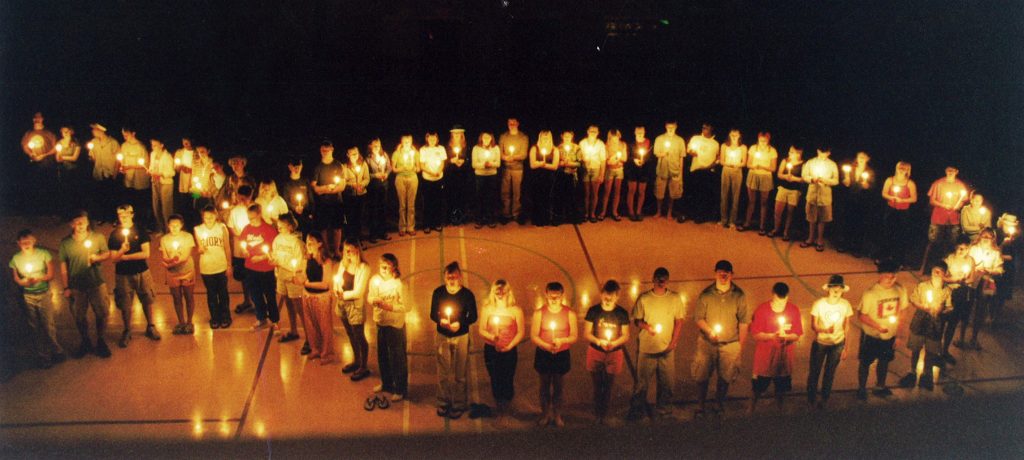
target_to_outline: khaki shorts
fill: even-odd
[[[770,192],[773,187],[773,177],[771,173],[763,172],[752,172],[748,174],[746,184],[748,189],[751,190],[761,192]]]
[[[682,197],[683,193],[683,183],[681,177],[674,177],[670,178],[656,177],[655,184],[654,195],[656,199],[660,200],[665,198],[666,186],[668,189],[669,195],[671,199],[678,199]]]
[[[133,305],[134,297],[137,295],[142,305],[153,305],[155,298],[155,294],[153,288],[153,281],[150,271],[147,270],[139,274],[133,275],[116,275],[114,292],[115,298],[115,304],[119,310],[131,309]]]
[[[344,301],[338,300],[335,308],[335,312],[342,320],[350,325],[361,325],[365,323],[365,316],[363,306],[359,305],[354,301]]]
[[[797,190],[792,190],[779,186],[777,190],[776,202],[784,202],[789,206],[794,207],[798,205],[800,200],[801,195],[801,191]]]
[[[282,295],[292,299],[301,298],[304,293],[304,289],[302,285],[296,284],[292,282],[294,274],[293,272],[286,270],[279,270],[275,272],[276,286],[275,293],[280,296]]]
[[[584,168],[583,181],[586,182],[599,182],[603,181],[603,176],[600,175],[600,168],[596,169]]]
[[[194,271],[182,277],[173,278],[171,274],[167,275],[166,283],[169,288],[186,287],[190,287],[195,285],[195,277]]]
[[[806,209],[806,220],[811,223],[822,222],[832,222],[832,205],[815,205],[807,202]]]
[[[702,338],[698,338],[697,350],[692,365],[693,378],[698,382],[705,382],[709,380],[713,371],[717,371],[718,377],[727,382],[734,382],[739,373],[741,343],[737,341],[721,345],[715,345]]]
[[[620,179],[620,180],[624,178],[624,168],[620,167],[621,168],[610,168],[606,169],[606,181],[610,181],[616,179]]]

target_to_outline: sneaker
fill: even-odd
[[[343,375],[344,374],[348,374],[353,372],[357,370],[359,367],[356,363],[351,363],[346,365],[342,368]]]
[[[392,402],[397,402],[401,401],[405,399],[404,395],[396,393],[397,394],[392,394],[391,398],[390,398]]]
[[[130,330],[124,330],[118,344],[120,348],[126,348],[130,342],[132,337],[131,334]]]
[[[259,321],[255,323],[252,327],[252,331],[257,331],[270,327],[270,322],[265,320],[261,321]]]
[[[235,314],[240,314],[248,310],[253,308],[253,305],[250,303],[243,303],[238,305],[237,305],[234,310]]]
[[[194,325],[190,323],[186,325],[185,330],[185,334],[192,335],[194,334],[195,330]]]
[[[923,376],[919,383],[919,388],[930,392],[934,390],[934,384],[930,376]]]
[[[907,374],[899,380],[898,385],[899,387],[904,389],[913,388],[917,381],[917,377],[915,373],[912,372]]]
[[[307,355],[311,353],[312,351],[308,341],[305,341],[300,351],[300,355]]]
[[[76,359],[80,359],[90,353],[94,351],[92,344],[88,340],[84,340],[80,345],[76,351],[71,356]]]
[[[217,329],[221,327],[221,324],[218,322],[214,321],[210,321],[209,324],[210,328],[213,329]]]
[[[442,417],[446,417],[449,415],[449,411],[448,407],[444,406],[440,406],[442,407],[437,407],[436,412],[437,416]]]
[[[464,413],[466,411],[463,409],[459,409],[453,408],[448,410],[448,417],[453,420],[459,419]]]
[[[297,340],[300,338],[298,334],[293,332],[288,332],[290,333],[285,334],[279,339],[279,343],[285,343]]]
[[[866,401],[868,396],[867,391],[866,389],[858,389],[857,393],[856,394],[856,399],[859,401]]]
[[[368,369],[361,369],[352,373],[350,379],[354,382],[359,381],[369,376],[370,373]]]
[[[893,394],[891,390],[885,387],[880,387],[882,388],[877,388],[872,391],[872,394],[879,397],[888,397],[892,395]]]
[[[107,358],[111,357],[111,352],[109,348],[104,340],[101,339],[97,341],[95,352],[99,357],[103,358]]]
[[[146,330],[145,335],[148,338],[155,341],[162,339],[160,335],[157,331],[154,325],[149,325]]]

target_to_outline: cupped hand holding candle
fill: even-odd
[[[712,329],[713,331],[713,336],[717,338],[721,333],[722,331],[722,326],[719,324],[715,324]]]

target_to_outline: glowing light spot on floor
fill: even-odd
[[[346,344],[342,346],[341,352],[342,362],[345,363],[349,363],[354,361],[354,353],[351,344]]]
[[[197,439],[201,438],[204,432],[203,419],[201,415],[197,413],[193,418],[192,423],[192,433],[193,437]]]
[[[254,421],[254,429],[256,436],[261,438],[265,438],[267,434],[267,430],[265,425],[263,421]]]
[[[585,308],[589,306],[589,295],[585,292],[583,292],[580,297],[581,301],[581,305]]]

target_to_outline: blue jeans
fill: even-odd
[[[820,374],[824,364],[824,376],[821,382],[821,395],[823,400],[827,400],[830,395],[835,374],[836,369],[840,361],[841,355],[845,346],[845,342],[834,345],[827,345],[821,344],[816,341],[813,342],[810,357],[810,364],[807,385],[807,392],[808,400],[812,402],[816,399]]]

